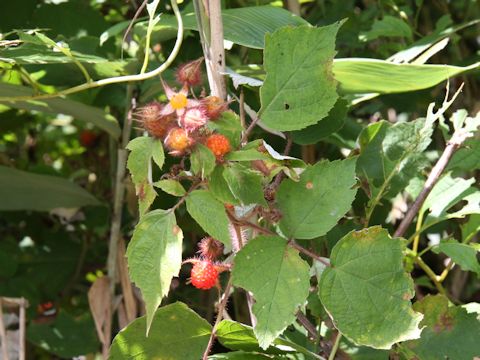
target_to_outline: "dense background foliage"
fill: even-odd
[[[141,2],[134,0],[18,0],[0,2],[0,296],[27,298],[27,354],[30,359],[61,358],[102,353],[89,305],[88,292],[94,282],[106,274],[114,200],[114,190],[120,133],[132,102],[141,106],[153,100],[167,101],[158,77],[130,84],[112,84],[58,98],[30,101],[7,101],[12,97],[54,93],[85,82],[86,72],[93,80],[138,73],[143,65],[148,18],[145,11],[124,40],[122,36]],[[311,230],[289,233],[289,224],[280,224],[282,233],[297,238],[302,246],[342,267],[341,248],[332,252],[332,247],[348,232],[379,224],[393,235],[407,207],[418,194],[430,170],[440,156],[453,129],[448,119],[474,118],[479,110],[479,31],[480,7],[477,1],[352,1],[304,1],[224,0],[224,32],[230,46],[226,52],[226,65],[237,73],[228,78],[228,92],[241,97],[235,82],[240,81],[245,101],[255,112],[274,90],[266,82],[259,96],[259,84],[265,79],[263,65],[268,73],[280,55],[273,52],[264,60],[264,35],[287,25],[333,25],[325,42],[325,62],[341,58],[332,65],[338,88],[326,79],[319,80],[317,91],[324,91],[331,104],[322,103],[327,120],[300,118],[294,127],[274,116],[262,118],[266,126],[289,132],[293,142],[289,155],[309,164],[357,155],[358,191],[347,216],[327,232]],[[426,249],[420,264],[415,265],[415,256],[405,256],[405,264],[385,260],[384,254],[369,256],[372,271],[383,262],[392,273],[410,271],[415,281],[415,310],[436,309],[440,324],[434,313],[424,316],[424,338],[393,346],[392,354],[397,351],[405,358],[434,359],[469,359],[480,355],[479,345],[467,340],[479,334],[480,322],[459,305],[469,304],[468,312],[478,311],[480,266],[477,257],[480,217],[478,190],[480,147],[477,134],[457,151],[434,192],[422,209],[424,228],[412,226],[404,237],[413,239],[419,229],[419,251]],[[317,295],[317,281],[311,281],[312,291],[303,309],[309,323],[320,326],[320,338],[311,340],[303,327],[294,322],[269,350],[269,356],[303,359],[315,352],[327,358],[333,346],[336,333],[323,305],[335,319],[335,307],[345,296],[326,289],[321,304]],[[187,284],[190,268],[183,266],[162,305],[170,304],[154,323],[158,335],[171,332],[162,322],[172,313],[185,315],[193,328],[208,334],[212,329],[176,301],[183,302],[210,323],[214,323],[218,291],[200,291]],[[355,326],[336,318],[338,330],[345,329],[337,359],[388,359],[390,345],[405,339],[362,339],[369,320],[381,328],[383,320],[368,312]],[[176,39],[176,23],[169,4],[163,1],[156,13],[163,13],[152,34],[149,70],[157,67],[169,56]],[[176,66],[203,56],[191,1],[180,3],[186,29],[183,44],[174,63],[161,77],[173,86]],[[198,241],[206,234],[182,204],[177,213],[177,222],[183,233],[183,259],[196,255]],[[423,123],[413,121],[426,115],[430,103],[443,104],[447,78],[452,94],[464,83],[463,91],[438,122],[426,129],[428,141],[416,138]],[[135,185],[127,177],[125,202],[121,210],[121,238],[128,244],[139,216]],[[224,325],[224,340],[214,345],[212,355],[235,350],[261,351],[252,333],[241,327],[241,340],[230,339]],[[250,317],[244,290],[234,291],[227,310],[233,320],[250,325]],[[345,159],[333,175],[316,166],[317,175],[348,189],[356,183],[343,184],[341,177],[355,173]],[[256,126],[249,139],[263,139],[281,154],[286,140]],[[119,296],[112,326],[113,336],[132,319]],[[169,209],[179,200],[159,190],[151,209]],[[268,38],[289,51],[300,39],[278,32]],[[451,65],[431,70],[393,68],[388,62]],[[134,289],[135,303],[133,318],[144,314],[141,292]],[[398,169],[381,151],[405,155]],[[375,227],[371,235],[380,245],[389,235]],[[257,284],[244,282],[240,273],[238,285],[255,293]],[[377,64],[355,62],[355,57],[388,60]],[[307,257],[314,276],[325,268]],[[188,328],[172,330],[169,339],[190,333]],[[361,292],[362,283],[346,279],[353,292]],[[180,160],[166,155],[164,172]],[[281,346],[294,344],[306,350],[283,352]],[[135,123],[130,138],[142,136],[143,128]],[[285,217],[291,204],[282,198],[278,200]],[[445,275],[440,284],[434,282],[429,271]],[[390,178],[376,167],[380,162],[385,169],[395,168]],[[446,297],[426,297],[442,291],[455,306],[448,308]],[[211,358],[249,358],[245,353]],[[262,348],[273,341],[256,335]],[[374,347],[357,347],[345,338]],[[325,278],[334,277],[335,268],[326,270]],[[162,172],[154,166],[154,179],[160,179]],[[299,192],[297,197],[308,203],[308,195]],[[289,8],[305,20],[279,9]],[[443,350],[442,343],[461,350]],[[437,334],[442,326],[448,330],[443,337]],[[229,107],[239,113],[238,100]],[[191,345],[201,353],[204,343]],[[412,308],[405,308],[405,317],[412,316]],[[144,334],[145,324],[133,329]],[[330,202],[342,201],[343,192]],[[306,74],[302,82],[315,81]],[[117,294],[126,294],[118,283]],[[395,331],[385,325],[384,334]],[[398,325],[403,318],[389,319]],[[460,266],[450,265],[447,256]],[[51,44],[63,45],[63,52]],[[266,261],[259,258],[258,269]],[[393,252],[407,251],[399,246]],[[385,296],[381,290],[372,296]]]

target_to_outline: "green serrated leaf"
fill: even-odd
[[[156,197],[157,197],[157,193],[154,188],[152,184],[150,184],[146,181],[142,182],[143,183],[136,184],[136,193],[138,197],[139,212],[140,216],[142,216],[147,213],[150,207],[153,203]]]
[[[245,161],[266,160],[272,160],[270,156],[266,154],[261,152],[254,148],[249,148],[251,149],[245,149],[229,152],[225,157],[226,160],[233,161]]]
[[[131,279],[141,291],[146,308],[146,314],[147,333],[152,323],[155,311],[161,303],[163,297],[167,295],[169,291],[171,281],[174,276],[178,276],[182,261],[182,244],[183,234],[181,229],[177,226],[175,216],[173,212],[161,210],[155,210],[143,216],[135,228],[132,238],[128,246],[126,255],[128,260],[129,274]]]
[[[356,189],[351,189],[356,182],[355,171],[356,158],[330,162],[324,161],[306,168],[300,177],[300,181],[296,182],[289,179],[282,181],[277,193],[277,202],[282,215],[280,222],[280,227],[285,236],[300,239],[311,239],[326,234],[345,214],[350,208],[356,193]]]
[[[159,188],[165,192],[171,195],[176,196],[184,196],[186,193],[186,191],[179,181],[171,179],[167,179],[165,180],[161,180],[154,183],[153,184],[154,186]]]
[[[153,139],[152,150],[152,158],[155,163],[159,168],[161,170],[163,166],[165,161],[165,156],[163,146],[161,141],[157,139]]]
[[[138,197],[140,214],[143,215],[149,208],[155,199],[157,195],[152,185],[149,181],[149,169],[151,158],[161,169],[165,158],[162,143],[157,139],[150,137],[137,137],[129,142],[127,148],[130,152],[127,162],[127,167],[131,174],[133,183],[135,184],[136,192]]]
[[[462,234],[462,242],[465,243],[469,242],[476,233],[480,231],[480,214],[473,214],[471,215],[470,215],[468,220],[460,226]]]
[[[472,192],[471,186],[475,181],[475,179],[452,178],[451,173],[447,173],[437,182],[421,207],[420,212],[423,213],[428,210],[430,210],[429,216],[434,218],[439,216],[459,201]]]
[[[315,124],[326,116],[337,100],[336,83],[332,74],[333,58],[335,54],[335,40],[337,32],[343,22],[338,22],[328,26],[316,28],[302,26],[294,28],[290,27],[281,28],[274,33],[266,35],[266,43],[264,55],[264,65],[266,76],[264,83],[260,90],[260,97],[262,106],[259,113],[263,123],[271,129],[282,131],[300,130],[310,125]]]
[[[126,148],[131,151],[129,155],[127,163],[127,167],[131,174],[133,182],[136,184],[148,179],[148,164],[152,156],[152,152],[151,148],[152,144],[152,137],[137,137],[129,142]]]
[[[448,165],[446,169],[457,169],[465,171],[470,171],[476,169],[480,169],[480,141],[477,139],[468,139],[459,150],[455,152]]]
[[[451,174],[447,173],[437,182],[425,201],[419,212],[423,213],[429,210],[428,215],[424,221],[424,225],[428,225],[431,223],[436,223],[447,218],[449,209],[467,196],[475,192],[476,188],[470,186],[475,182],[475,179],[452,178]]]
[[[348,105],[347,101],[343,99],[339,99],[326,117],[316,124],[309,126],[302,130],[291,132],[292,140],[296,143],[302,145],[314,144],[336,132],[342,128],[344,124],[348,109]]]
[[[196,360],[200,359],[207,346],[212,329],[210,324],[181,302],[177,302],[158,309],[154,315],[154,321],[148,337],[143,332],[147,322],[145,315],[135,320],[117,334],[113,341],[110,350],[109,360],[123,360],[127,359],[144,360],[156,359],[173,360]]]
[[[209,191],[203,190],[196,190],[190,193],[186,199],[187,210],[194,220],[201,226],[204,231],[227,246],[230,246],[229,221],[225,211],[224,205],[213,196]]]
[[[417,358],[423,360],[436,360],[441,359],[470,360],[474,359],[480,355],[480,344],[476,336],[472,335],[480,333],[480,322],[476,313],[469,313],[461,307],[451,305],[445,297],[441,295],[428,295],[420,301],[414,304],[414,309],[424,314],[424,319],[420,325],[427,327],[423,329],[420,339],[406,342],[402,344],[402,349],[405,349],[409,358]]]
[[[241,351],[235,351],[237,352],[222,353],[209,356],[208,359],[213,360],[279,360],[286,359],[283,357],[279,357],[258,353],[249,353]]]
[[[252,327],[241,323],[230,320],[222,320],[217,329],[216,335],[221,344],[226,347],[233,350],[239,350],[258,353],[260,352],[269,354],[270,358],[276,358],[271,354],[286,354],[294,352],[298,352],[307,355],[307,358],[312,358],[312,353],[307,349],[291,340],[281,337],[277,338],[268,349],[264,350],[261,349]]]
[[[402,243],[397,239],[390,238],[388,232],[378,226],[374,226],[363,230],[350,232],[337,243],[332,251],[330,260],[332,266],[325,269],[321,277],[319,287],[319,294],[321,301],[332,318],[335,326],[339,331],[356,344],[369,346],[379,349],[390,349],[395,342],[418,338],[421,333],[417,326],[423,317],[412,310],[410,299],[414,296],[413,281],[403,268]]]
[[[191,155],[190,159],[191,163],[191,169],[194,174],[200,175],[202,179],[209,176],[214,169],[216,164],[216,160],[215,156],[209,148],[201,144],[197,144],[194,150]]]
[[[478,276],[480,276],[480,264],[477,258],[477,256],[479,249],[473,245],[465,244],[460,243],[453,239],[448,239],[450,240],[443,241],[432,249],[436,253],[443,253],[449,257],[465,271],[471,271],[477,273]]]
[[[262,175],[249,169],[249,168],[237,163],[234,163],[224,168],[223,175],[228,186],[231,192],[243,205],[256,204],[267,205],[264,196],[262,183],[263,179]]]
[[[408,23],[399,18],[387,15],[380,20],[375,19],[371,29],[367,32],[360,34],[360,40],[370,41],[376,39],[380,37],[404,37],[411,40],[412,38],[412,31]]]
[[[256,301],[253,307],[253,312],[258,321],[254,331],[261,348],[266,349],[295,319],[295,314],[299,307],[303,305],[308,296],[310,283],[309,267],[307,263],[301,259],[297,251],[289,247],[286,240],[275,236],[270,237],[261,236],[249,241],[247,245],[238,252],[235,258],[232,274],[234,284],[252,292]]]
[[[137,137],[129,142],[127,149],[131,151],[127,162],[127,167],[131,173],[133,182],[136,183],[148,179],[149,165],[149,161],[153,158],[156,164],[161,168],[162,168],[164,161],[164,156],[163,147],[160,141],[151,137]]]
[[[224,170],[224,166],[217,166],[212,173],[209,179],[209,188],[213,196],[223,203],[228,203],[234,205],[239,205],[239,202],[232,193],[223,175]]]
[[[435,185],[425,202],[420,211],[423,213],[429,211],[425,219],[419,232],[421,232],[438,223],[449,219],[460,218],[473,214],[480,214],[480,191],[475,187],[471,186],[475,181],[475,179],[452,178],[450,173],[446,173]],[[466,202],[461,208],[454,212],[448,211],[460,201]]]
[[[254,334],[253,328],[237,322],[230,320],[222,320],[218,327],[216,332],[217,338],[222,345],[227,348],[232,350],[255,351],[261,351],[256,338]]]
[[[371,198],[369,205],[369,212],[384,198],[391,199],[407,186],[411,179],[418,175],[419,171],[427,166],[428,162],[423,153],[430,143],[434,125],[431,121],[421,118],[411,122],[392,125],[388,122],[382,121],[373,124],[364,129],[359,137],[360,153],[357,164],[357,174],[367,179]]]

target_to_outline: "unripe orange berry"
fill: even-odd
[[[173,127],[169,132],[164,142],[166,147],[171,151],[168,152],[172,155],[178,155],[176,156],[182,155],[193,145],[194,141],[188,134],[184,129],[177,127]]]

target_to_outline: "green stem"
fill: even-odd
[[[448,264],[444,270],[441,274],[442,275],[438,276],[438,280],[441,284],[444,281],[447,276],[449,272],[453,267],[454,266],[454,262],[450,259]]]
[[[336,338],[334,345],[330,354],[328,360],[334,360],[339,347],[340,341],[342,337],[342,335],[339,331]]]
[[[325,360],[325,358],[319,355],[312,352],[304,347],[293,342],[282,338],[280,338],[275,341],[275,345],[283,345],[288,346],[301,353],[311,358],[317,359],[320,360]]]
[[[439,283],[440,282],[443,282],[454,265],[454,261],[451,259],[450,259],[448,264],[444,270],[438,278]],[[462,241],[463,244],[468,244],[475,234],[475,232],[473,233]]]
[[[442,285],[439,281],[437,276],[433,271],[423,260],[423,259],[417,256],[415,259],[416,262],[433,282],[439,292],[443,295],[447,297],[447,293]]]
[[[144,61],[141,69],[140,74],[144,74],[147,68],[149,60],[150,50],[151,34],[155,25],[157,21],[155,21],[155,13],[158,6],[159,2],[158,0],[154,0],[151,4],[153,5],[153,8],[151,9],[147,6],[149,14],[149,19],[147,29],[146,37],[145,50]]]
[[[179,52],[183,39],[183,23],[180,12],[177,5],[176,0],[171,0],[171,5],[178,23],[178,29],[176,42],[172,51],[166,61],[156,69],[142,74],[119,76],[86,83],[52,94],[44,94],[36,96],[3,97],[0,97],[0,102],[10,102],[46,99],[58,97],[82,91],[107,85],[119,83],[142,81],[159,75],[167,69],[172,64]]]
[[[414,233],[418,234],[414,237],[412,248],[412,249],[415,255],[416,253],[417,255],[418,249],[420,238],[420,232],[419,232],[422,227],[423,217],[424,212],[419,212],[416,226],[416,232]]]
[[[383,194],[389,185],[392,179],[397,173],[397,168],[407,155],[405,155],[409,152],[405,152],[405,153],[397,163],[394,169],[388,176],[385,180],[378,192],[376,196],[371,203],[371,205],[367,208],[366,215],[366,226],[367,228],[370,222],[370,219],[376,206],[377,206],[381,199],[383,195]]]

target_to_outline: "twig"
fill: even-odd
[[[244,129],[246,125],[245,118],[245,108],[244,91],[242,86],[240,89],[239,108],[239,113],[240,121],[242,128],[243,129]]]
[[[221,1],[217,0],[208,0],[209,4],[210,30],[210,50],[213,82],[215,85],[211,90],[212,94],[226,100],[227,95],[224,76],[220,74],[225,73],[225,57],[224,44],[223,25],[221,9]]]
[[[91,237],[91,233],[88,229],[84,237],[81,237],[81,247],[79,255],[77,261],[74,273],[65,286],[61,293],[62,298],[67,298],[69,295],[74,285],[77,281],[80,275],[84,265],[86,256],[88,250],[88,246]]]
[[[207,360],[213,344],[216,334],[217,328],[223,317],[223,313],[224,313],[233,284],[232,277],[230,276],[226,287],[218,308],[218,314],[210,336],[208,344],[203,355],[202,360]]]
[[[236,242],[232,240],[232,245],[234,253],[238,252],[245,245],[243,241],[242,229],[241,228],[244,224],[235,217],[234,213],[230,210],[226,209],[227,215],[231,224],[234,229],[236,237],[237,237],[238,241]],[[256,327],[256,318],[253,313],[253,305],[254,303],[252,294],[248,291],[245,291],[250,320],[252,327]],[[237,246],[234,244],[238,242]],[[253,224],[247,223],[253,225]]]
[[[191,192],[192,192],[202,184],[204,183],[201,181],[198,182],[193,184],[192,185],[182,198],[168,211],[173,212],[179,208],[186,200],[186,199]]]
[[[179,52],[183,39],[183,23],[180,12],[178,8],[176,0],[171,0],[171,5],[178,23],[177,39],[171,53],[163,64],[156,69],[142,74],[119,76],[86,83],[61,91],[55,93],[49,94],[21,96],[15,97],[0,97],[0,102],[11,102],[22,101],[37,100],[53,98],[62,96],[90,89],[112,84],[128,82],[133,82],[146,80],[159,75],[167,69],[172,64]]]
[[[248,227],[256,230],[260,233],[267,235],[274,235],[276,234],[272,231],[254,223],[252,223],[246,220],[236,218],[235,214],[227,209],[226,213],[233,225],[238,225]]]
[[[445,169],[454,153],[461,145],[467,137],[456,131],[448,143],[441,156],[433,168],[422,190],[411,207],[408,210],[405,216],[394,234],[395,237],[399,237],[403,236],[426,199],[439,179],[442,173]]]
[[[149,0],[144,0],[140,6],[135,13],[133,18],[131,20],[126,30],[122,39],[122,45],[123,45],[126,41],[126,39],[132,28],[135,22],[138,18],[141,12],[142,12],[146,5],[148,1]],[[121,47],[121,59],[123,59],[123,46],[122,46]],[[135,2],[134,5],[136,5]]]
[[[19,304],[20,305],[19,314],[19,360],[25,360],[26,356],[26,308],[28,305],[27,301],[22,297]]]
[[[2,350],[2,358],[5,360],[9,360],[8,351],[8,347],[6,331],[5,325],[3,319],[3,306],[2,299],[0,296],[0,335]]]
[[[117,162],[115,182],[114,193],[113,211],[110,234],[107,264],[107,269],[110,280],[110,290],[112,302],[115,298],[114,290],[116,282],[117,256],[117,248],[120,237],[122,218],[122,211],[125,192],[125,183],[127,156],[127,152],[126,147],[129,141],[130,137],[132,121],[132,113],[136,105],[135,100],[132,96],[133,91],[133,87],[130,83],[127,87],[127,102],[124,122],[123,126],[121,143],[119,143],[117,151]]]
[[[221,11],[221,2],[217,0],[194,0],[193,2],[202,46],[204,55],[211,95],[217,96],[222,99],[226,99],[226,90],[224,78],[221,74],[225,73],[225,56],[223,42],[223,27]]]
[[[282,171],[275,176],[275,178],[270,187],[271,190],[274,191],[276,190],[282,181],[285,177],[285,173]],[[290,152],[292,147],[292,139],[290,135],[286,134],[287,142],[286,146],[285,147],[283,155],[287,156]]]
[[[342,337],[342,334],[339,332],[337,332],[337,335],[335,340],[334,345],[330,354],[328,358],[328,360],[334,360],[339,347],[340,341]]]
[[[308,333],[310,338],[316,341],[318,337],[318,333],[316,328],[315,325],[310,322],[306,316],[302,311],[298,311],[296,315],[297,321],[306,329]]]
[[[289,241],[289,245],[294,248],[298,250],[300,252],[320,262],[326,266],[330,267],[331,265],[321,257],[318,255],[303,247],[297,243],[293,240],[293,239]]]
[[[287,9],[296,15],[299,16],[301,15],[300,11],[301,7],[299,1],[297,0],[286,0],[287,5]]]
[[[260,118],[256,115],[252,117],[252,115],[251,113],[250,115],[252,118],[252,122],[250,123],[248,127],[245,131],[241,139],[240,143],[243,145],[247,142],[249,136],[253,129],[260,120]]]

